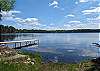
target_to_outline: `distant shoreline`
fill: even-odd
[[[11,33],[7,32],[9,33],[1,33],[1,35],[4,34],[9,34],[22,33],[100,33],[100,32],[17,32]]]
[[[36,30],[32,29],[30,30],[24,29],[20,29],[19,28],[18,33],[99,33],[100,31],[100,29],[79,29],[67,30]]]
[[[80,29],[66,30],[49,30],[35,29],[29,29],[31,30],[27,29],[16,29],[16,28],[12,26],[8,26],[0,25],[0,33],[99,33],[100,31],[100,29]]]

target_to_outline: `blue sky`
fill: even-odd
[[[6,12],[2,11],[1,14],[3,15],[3,19],[0,23],[6,25],[11,25],[17,28],[35,29],[46,29],[50,30],[63,29],[88,29],[99,28],[100,20],[100,0],[16,0],[16,4],[14,10],[12,10],[8,12]]]

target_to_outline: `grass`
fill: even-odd
[[[39,53],[35,53],[33,54],[25,52],[21,52],[20,54],[28,55],[32,60],[34,57],[35,62],[36,63],[32,65],[31,63],[26,64],[28,63],[24,63],[20,62],[16,63],[9,61],[0,61],[0,71],[100,71],[100,70],[96,69],[95,65],[94,65],[89,61],[82,62],[78,64],[73,64],[59,63],[51,63],[53,62],[47,63],[42,63],[41,57]]]
[[[35,60],[35,62],[34,60],[35,64],[28,63],[24,63],[21,61],[19,59],[18,63],[16,59],[16,62],[14,61],[15,62],[11,61],[0,61],[0,71],[39,71],[39,69],[41,62],[41,58],[39,54],[40,53],[35,53],[33,54],[25,52],[20,52],[20,54],[26,55],[30,58]]]
[[[77,71],[78,65],[76,64],[68,64],[56,63],[46,63],[48,64],[44,64],[42,65],[40,70],[43,71]]]
[[[0,70],[3,71],[36,71],[36,69],[34,65],[29,64],[17,63],[19,64],[15,63],[6,63],[5,65],[5,62],[0,62]]]

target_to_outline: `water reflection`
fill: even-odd
[[[69,63],[74,62],[72,63],[76,62],[80,62],[80,61],[88,58],[97,57],[97,55],[100,56],[100,52],[98,55],[98,49],[95,47],[91,47],[91,45],[90,47],[91,43],[99,41],[99,33],[17,33],[15,34],[3,34],[1,38],[3,38],[0,41],[5,41],[20,40],[30,40],[36,38],[34,39],[39,39],[40,43],[39,44],[39,48],[24,48],[21,50],[25,50],[33,52],[40,52],[42,57],[43,57],[43,60],[46,61],[62,62],[65,62]]]
[[[0,35],[0,42],[7,41],[11,41],[15,39],[16,36],[17,38],[17,35]]]

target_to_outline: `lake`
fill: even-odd
[[[0,41],[7,41],[22,40],[27,40],[38,39],[39,41],[39,47],[37,48],[31,48],[32,46],[29,48],[24,48],[20,49],[23,50],[31,52],[40,52],[41,55],[44,62],[50,62],[48,61],[55,62],[71,63],[77,63],[84,60],[93,58],[94,57],[98,57],[100,54],[98,50],[99,50],[98,48],[91,45],[91,43],[96,42],[100,41],[99,40],[99,33],[18,33],[14,34],[1,34],[1,38]],[[10,44],[9,46],[11,46]]]

